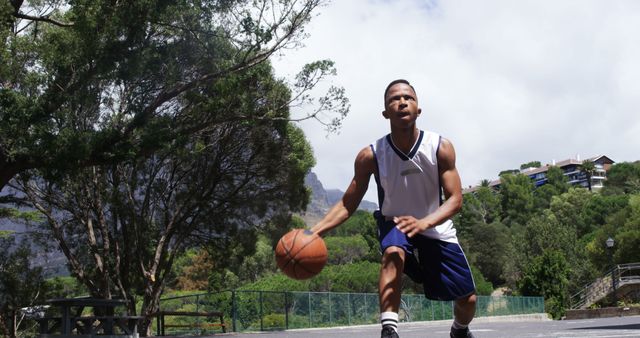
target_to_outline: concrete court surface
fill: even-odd
[[[541,316],[522,316],[478,318],[473,321],[471,328],[476,338],[513,338],[517,337],[536,338],[607,338],[630,337],[640,338],[640,316],[619,317],[577,320],[551,321]],[[216,335],[237,338],[319,338],[323,337],[336,338],[361,338],[380,337],[380,325],[361,326],[317,329],[306,329],[270,332],[248,333],[232,333]],[[399,332],[401,338],[424,338],[437,337],[448,338],[451,321],[436,321],[434,322],[422,322],[400,323]]]

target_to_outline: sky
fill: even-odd
[[[314,149],[317,165],[312,169],[326,188],[345,190],[353,176],[353,165],[356,154],[363,148],[389,132],[388,121],[382,117],[384,89],[390,81],[400,78],[408,79],[416,89],[422,113],[417,122],[418,128],[435,131],[452,141],[456,151],[458,168],[463,187],[479,184],[482,179],[496,179],[501,170],[518,168],[524,163],[537,160],[544,164],[571,158],[583,159],[604,154],[616,162],[640,160],[640,1],[628,0],[497,1],[369,0],[336,0],[319,9],[305,31],[309,34],[302,48],[287,51],[272,60],[277,76],[290,80],[307,63],[323,59],[334,60],[338,73],[330,83],[344,87],[352,107],[338,134],[328,134],[318,122],[310,121],[299,123]],[[375,183],[372,179],[365,199],[376,202]]]

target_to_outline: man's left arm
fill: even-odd
[[[435,211],[422,219],[416,219],[411,216],[402,216],[394,218],[397,228],[404,233],[411,237],[429,228],[435,227],[456,214],[460,209],[462,205],[462,194],[460,177],[455,164],[456,160],[455,151],[453,145],[448,139],[442,138],[437,154],[438,165],[441,185],[444,193],[445,199],[444,203]]]

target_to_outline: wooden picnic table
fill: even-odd
[[[47,301],[51,306],[51,308],[58,308],[61,315],[60,317],[53,317],[47,316],[38,319],[40,326],[40,338],[57,337],[78,337],[78,335],[88,335],[92,336],[103,335],[114,336],[117,328],[121,333],[120,336],[125,337],[138,337],[137,329],[138,321],[144,317],[116,315],[115,308],[126,306],[130,301],[123,299],[104,299],[88,297],[82,297],[80,298],[67,298],[51,299]],[[92,308],[93,315],[87,316],[82,315],[85,308]],[[56,336],[56,333],[59,329],[60,334]]]

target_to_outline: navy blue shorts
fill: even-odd
[[[414,250],[417,250],[419,265],[421,269],[422,278],[425,296],[430,299],[448,301],[463,298],[475,293],[475,285],[469,265],[463,251],[459,244],[446,242],[419,235],[409,238],[397,228],[393,221],[378,221],[378,234],[382,253],[390,246],[402,247],[407,255],[414,255]]]

